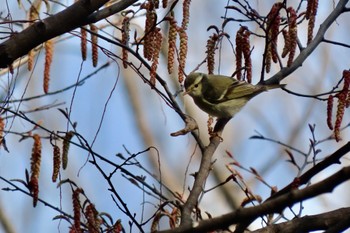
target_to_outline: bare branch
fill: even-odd
[[[80,0],[70,6],[66,9],[58,13],[43,20],[37,22],[27,28],[21,32],[13,35],[6,41],[0,44],[0,68],[5,68],[18,58],[28,53],[32,49],[44,42],[55,37],[63,34],[81,26],[85,25],[89,16],[110,0],[96,0],[92,1],[86,0]],[[132,4],[138,0],[123,0],[124,4],[119,5],[119,12]],[[98,19],[96,15],[94,15],[91,20],[94,19]],[[113,9],[113,12],[117,12],[117,9]]]
[[[182,211],[181,220],[181,226],[189,226],[192,221],[191,215],[194,207],[198,204],[198,199],[204,188],[204,185],[211,169],[212,162],[212,158],[215,151],[222,140],[221,135],[225,126],[230,119],[219,119],[215,126],[214,131],[215,136],[211,137],[209,145],[204,149],[199,170],[198,171],[195,176],[195,181],[189,196],[183,207]]]
[[[346,222],[346,228],[335,231],[340,232],[344,230],[350,226],[350,208],[342,208],[336,210],[316,215],[312,215],[294,219],[290,221],[278,224],[274,224],[251,232],[254,233],[262,233],[266,232],[273,233],[282,232],[286,233],[303,232],[307,232],[319,230],[330,229],[336,226],[341,222]]]
[[[314,197],[324,193],[331,192],[340,184],[350,179],[350,167],[345,167],[333,175],[320,182],[300,190],[293,190],[276,198],[254,207],[242,208],[222,216],[202,221],[197,223],[184,225],[181,226],[172,230],[159,231],[159,233],[193,233],[208,232],[221,229],[223,230],[227,229],[231,225],[243,222],[251,222],[261,216],[274,213],[279,213],[289,206],[292,206],[297,203]],[[243,232],[244,229],[240,229],[238,232]]]

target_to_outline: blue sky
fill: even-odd
[[[135,74],[131,70],[124,71],[120,65],[111,64],[76,89],[75,97],[72,106],[71,120],[78,123],[77,130],[89,143],[93,141],[100,123],[104,107],[115,83],[117,83],[107,106],[102,126],[93,148],[96,152],[117,163],[122,161],[115,156],[119,152],[128,157],[126,149],[134,154],[151,146],[158,148],[159,156],[153,151],[139,155],[137,159],[148,169],[153,170],[153,162],[160,160],[163,180],[176,191],[181,193],[184,187],[190,186],[193,180],[185,171],[192,154],[195,154],[189,167],[188,174],[196,171],[200,157],[193,138],[189,135],[174,138],[169,134],[182,128],[184,124],[179,116],[152,90]],[[252,100],[227,126],[223,136],[224,140],[216,152],[214,166],[222,181],[230,174],[225,165],[233,161],[226,156],[226,150],[231,152],[244,167],[253,167],[259,171],[267,182],[280,188],[292,181],[297,173],[294,167],[286,162],[287,157],[283,147],[271,142],[248,139],[259,132],[267,137],[275,139],[307,152],[311,135],[308,124],[316,124],[316,133],[318,140],[328,137],[331,133],[326,124],[326,102],[290,95],[280,90],[275,90],[263,94]],[[348,51],[340,46],[322,44],[307,60],[302,67],[283,81],[289,89],[299,93],[312,94],[327,92],[336,84],[341,77],[342,71],[349,68]],[[93,165],[85,162],[89,153],[72,145],[69,154],[69,168],[61,173],[62,179],[70,178],[79,186],[83,187],[88,198],[95,203],[98,210],[112,215],[114,219],[120,218],[127,229],[129,220],[118,209],[111,199],[107,184]],[[32,208],[32,199],[19,192],[8,192],[0,191],[0,203],[18,232],[67,232],[67,225],[65,221],[52,220],[58,213],[39,203],[36,208]],[[188,31],[189,43],[188,59],[186,65],[186,72],[192,71],[205,57],[206,40],[212,32],[205,30],[212,24],[221,25],[227,1],[204,1],[192,0],[191,17]],[[67,38],[56,45],[51,74],[50,91],[58,90],[74,83],[77,79],[81,68],[80,41],[66,34],[61,38]],[[18,143],[19,136],[9,135],[6,139],[10,153],[0,150],[0,175],[8,179],[24,179],[24,170],[30,168],[31,138]],[[51,146],[46,139],[43,144],[42,170],[40,180],[40,198],[72,214],[70,187],[64,185],[61,191],[51,181]],[[147,217],[157,209],[150,203],[158,204],[157,200],[148,196],[144,199],[141,191],[118,173],[114,177],[113,182],[131,210],[140,218],[143,202]],[[17,81],[13,99],[21,98],[27,84],[29,84],[24,96],[34,96],[42,93],[43,51],[38,55],[35,70],[31,74],[23,66],[16,74]],[[348,201],[343,195],[345,186],[336,189],[332,195],[324,195],[316,201],[306,202],[304,214],[311,214],[325,209],[336,208],[348,205]],[[41,121],[42,125],[56,131],[66,131],[67,121],[56,108],[27,115],[33,120]],[[216,216],[231,210],[220,189],[205,195],[202,201],[202,209]],[[28,110],[38,106],[55,103],[63,103],[60,108],[69,108],[72,101],[73,88],[66,92],[22,103],[21,110]],[[199,110],[189,97],[178,96],[177,99],[183,109],[196,119],[200,128],[200,135],[204,142],[208,141],[206,126],[207,115]],[[326,35],[327,38],[346,43],[350,38],[345,29],[349,27],[348,15],[341,17]],[[221,55],[220,69],[216,66],[216,72],[227,75],[234,73],[235,64],[229,43],[224,43]],[[252,54],[253,62],[253,84],[259,81],[263,43],[257,38],[253,36],[254,49]],[[249,174],[242,171],[250,188],[265,199],[269,194],[269,189],[257,181]],[[346,129],[343,135],[343,141],[339,143],[329,142],[323,143],[318,147],[323,150],[319,156],[324,157],[338,148],[350,138]],[[332,8],[332,1],[321,2],[317,20],[317,26]],[[232,202],[240,202],[245,196],[234,183],[225,186],[234,198]],[[127,87],[127,80],[136,91],[131,93],[141,107],[142,115],[136,115],[130,101],[130,91]],[[17,117],[11,129],[13,131],[27,131],[33,127]],[[94,71],[89,57],[82,65],[81,79]],[[158,72],[168,83],[177,83],[167,73],[162,58]],[[18,8],[15,2],[8,2],[13,19],[25,17]],[[252,1],[252,4],[266,14],[271,1]],[[314,179],[320,180],[338,170],[341,166],[333,166]],[[232,40],[239,26],[238,23],[231,23],[226,29]],[[119,55],[119,49],[100,40],[100,45]],[[147,127],[143,137],[138,127],[137,118],[141,118]],[[99,58],[99,66],[111,60],[100,51]],[[2,89],[6,88],[9,78],[5,73],[0,80]],[[133,166],[127,167],[137,175],[146,175],[143,171]],[[305,43],[305,28],[301,25],[299,33],[302,43]],[[133,23],[134,30],[143,26],[141,18]],[[146,179],[149,184],[159,187],[156,181],[148,175]],[[216,184],[213,175],[206,184],[208,188]],[[107,173],[112,171],[111,167],[101,162],[100,164]],[[350,121],[347,112],[343,121],[343,126]],[[175,8],[180,23],[181,8]],[[170,84],[173,94],[177,91],[176,85]],[[295,154],[296,159],[301,162],[304,157]],[[271,75],[279,68],[274,64]],[[238,17],[233,12],[229,11],[229,16]],[[0,182],[1,189],[9,186]],[[199,70],[205,72],[206,68],[204,64]],[[257,30],[256,26],[251,25],[250,30]],[[43,131],[38,130],[37,133],[47,136]],[[106,28],[108,32],[113,33],[112,28]],[[159,175],[157,168],[153,173]]]

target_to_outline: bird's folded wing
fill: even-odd
[[[222,91],[220,96],[216,96],[216,98],[209,98],[208,100],[209,102],[218,104],[226,101],[241,98],[250,98],[266,90],[267,89],[263,87],[265,86],[261,86],[257,85],[257,86],[250,84],[246,82],[240,81],[235,80],[235,81],[225,88],[225,91]],[[205,95],[207,96],[211,96],[213,97],[215,95]]]
[[[207,87],[204,91],[203,95],[208,102],[213,103],[218,103],[222,101],[225,101],[225,97],[228,91],[228,88],[236,83],[238,83],[238,81],[234,79],[225,78],[221,78],[220,76],[216,77],[212,77],[209,79],[203,80],[203,85]],[[204,82],[207,82],[206,85]]]
[[[250,98],[264,91],[266,91],[266,88],[263,86],[257,85],[253,85],[249,83],[241,81],[237,82],[239,83],[235,83],[229,87],[227,92],[225,96],[226,99],[232,99],[243,98],[245,97]]]

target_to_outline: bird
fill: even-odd
[[[250,99],[261,93],[271,89],[281,88],[285,86],[285,84],[262,85],[262,84],[253,85],[244,81],[240,81],[234,78],[222,75],[199,73],[201,72],[191,72],[186,78],[184,82],[185,91],[183,95],[188,95],[192,97],[195,103],[199,108],[213,117],[230,119],[243,108]]]

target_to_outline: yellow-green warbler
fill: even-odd
[[[191,96],[198,107],[210,115],[220,118],[231,118],[240,111],[251,98],[265,91],[285,86],[284,84],[268,85],[253,85],[246,82],[240,81],[230,77],[221,75],[215,75],[200,73],[190,73],[185,80],[184,84],[185,88],[185,93]]]

